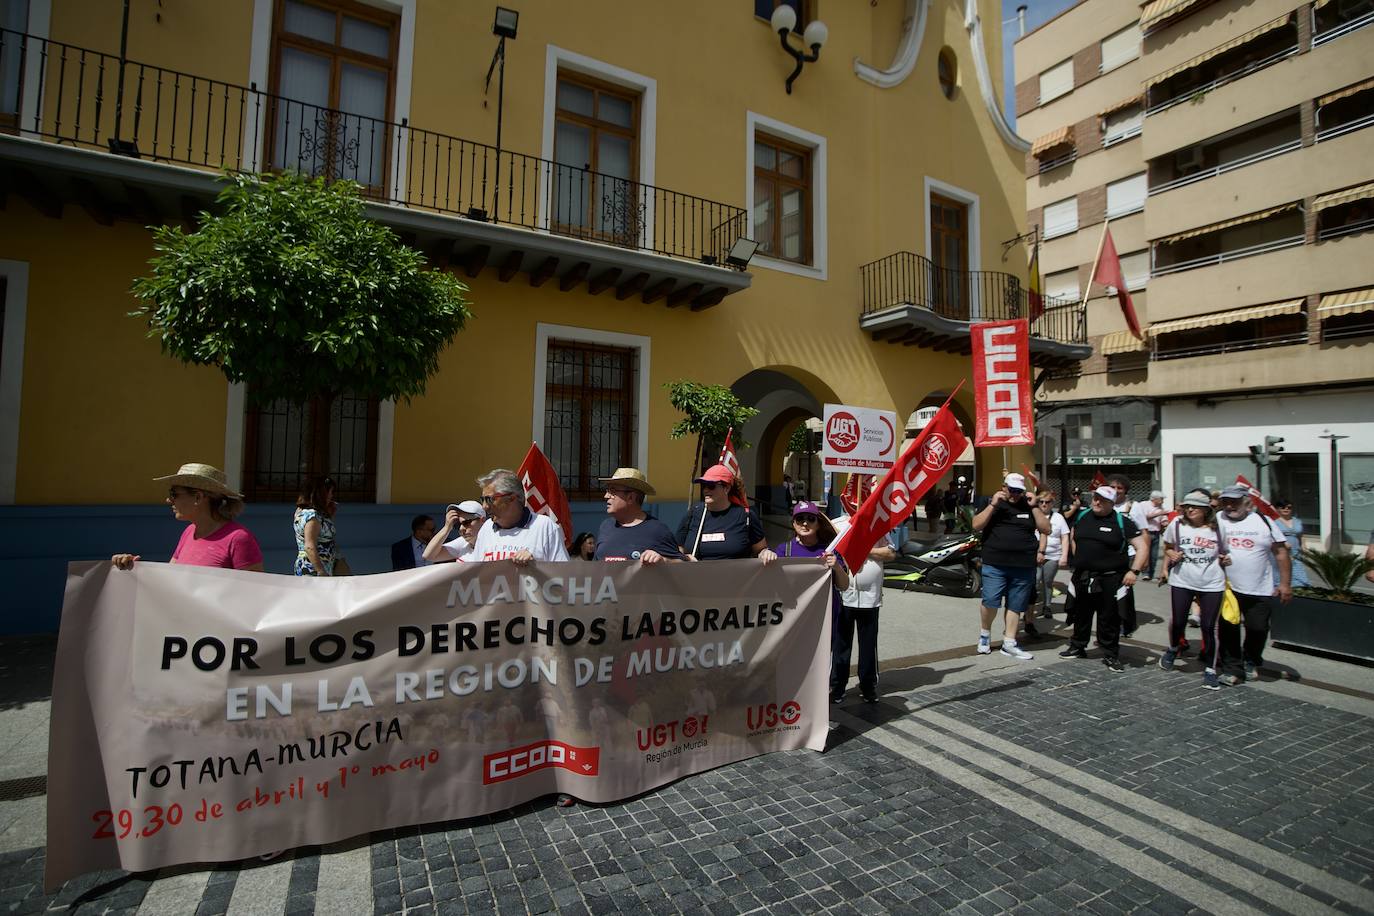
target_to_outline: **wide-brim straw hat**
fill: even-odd
[[[611,477],[599,478],[603,484],[615,482],[627,488],[636,490],[649,496],[656,495],[656,491],[649,483],[641,470],[631,467],[622,467],[617,469]]]
[[[154,478],[155,482],[195,489],[211,494],[240,500],[244,498],[242,494],[235,491],[228,486],[225,472],[211,465],[198,463],[182,464],[176,474]]]

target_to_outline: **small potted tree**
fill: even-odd
[[[1276,643],[1370,661],[1374,661],[1374,596],[1355,591],[1355,586],[1374,565],[1361,555],[1339,551],[1303,549],[1298,553],[1309,572],[1324,583],[1325,587],[1302,587],[1294,590],[1294,597],[1288,605],[1277,605],[1270,634]]]

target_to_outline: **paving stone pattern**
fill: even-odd
[[[1190,902],[845,728],[836,728],[828,752],[774,754],[702,774],[617,805],[555,809],[548,799],[497,816],[373,834],[370,848],[372,901],[376,913],[961,913],[1200,913]],[[906,702],[957,719],[1204,819],[1364,886],[1374,880],[1374,801],[1371,720],[1245,688],[1206,693],[1193,675],[1137,669],[1120,676],[1084,661],[893,696],[876,708],[845,707],[876,722],[901,715]],[[48,897],[41,894],[42,848],[0,856],[0,914],[59,910],[82,897],[81,913],[134,913],[144,899],[150,876],[87,875]],[[318,887],[319,849],[296,851],[281,914],[312,913]],[[197,916],[226,913],[240,869],[262,867],[252,861],[211,872]],[[1139,850],[1145,847],[1108,824],[1092,826]]]

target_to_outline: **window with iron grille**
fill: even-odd
[[[376,465],[379,401],[346,393],[329,400],[316,398],[301,404],[281,399],[249,407],[246,413],[243,488],[250,501],[294,501],[308,478],[315,475],[327,475],[335,481],[339,502],[374,502],[376,498]]]
[[[550,339],[546,349],[544,451],[557,472],[569,499],[593,499],[605,492],[598,478],[611,476],[618,467],[636,465],[635,446],[637,417],[635,398],[638,368],[638,349]]]

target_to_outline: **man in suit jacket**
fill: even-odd
[[[435,523],[432,517],[424,514],[415,516],[412,520],[411,535],[391,545],[392,571],[421,567],[431,565],[430,561],[425,560],[422,555],[424,549],[436,531]]]

